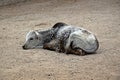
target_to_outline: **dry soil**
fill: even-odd
[[[17,4],[0,7],[0,80],[120,80],[120,0],[33,0],[29,2],[19,3]],[[87,55],[83,56],[71,55],[67,55],[63,53],[59,53],[52,51],[41,49],[39,49],[23,50],[21,46],[24,44],[26,33],[30,30],[43,29],[50,28],[57,22],[65,22],[65,23],[77,26],[81,26],[89,30],[95,34],[99,40],[100,46],[96,53],[96,54]]]

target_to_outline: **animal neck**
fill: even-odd
[[[53,31],[50,29],[42,31],[38,32],[42,35],[43,43],[44,44],[50,42],[52,39]]]

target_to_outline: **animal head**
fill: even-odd
[[[35,48],[39,46],[43,46],[42,45],[43,40],[42,42],[42,36],[39,32],[35,31],[29,31],[26,36],[26,40],[24,46],[23,44],[23,49],[31,49]]]

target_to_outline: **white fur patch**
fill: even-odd
[[[26,36],[26,42],[29,38],[29,36],[32,31],[29,31]]]

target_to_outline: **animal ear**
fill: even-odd
[[[39,35],[39,34],[36,30],[35,33],[38,37]]]
[[[36,39],[40,39],[39,40],[41,39],[39,32],[35,31],[34,31],[36,35]]]

